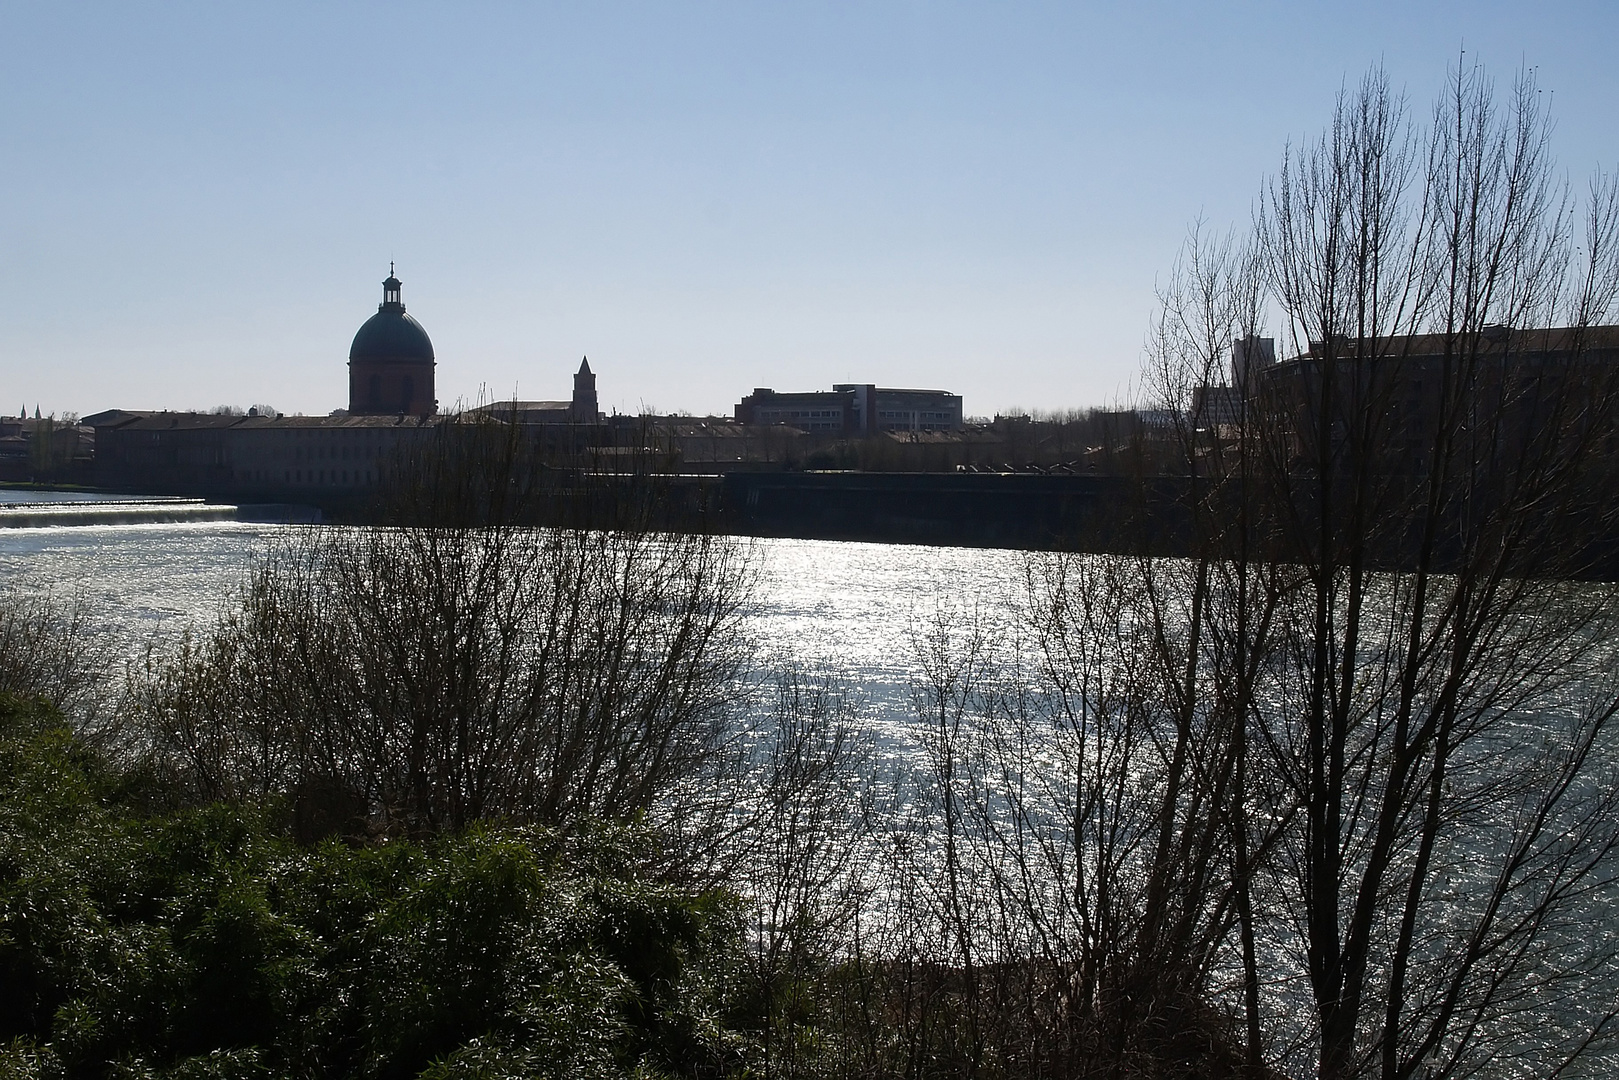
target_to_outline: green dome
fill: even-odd
[[[421,325],[407,313],[399,298],[401,282],[391,275],[384,283],[384,300],[377,312],[360,327],[353,340],[349,356],[350,361],[398,361],[432,363],[435,358],[431,340]]]

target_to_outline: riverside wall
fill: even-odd
[[[1107,476],[1006,473],[926,473],[780,472],[728,474],[721,478],[724,519],[730,531],[757,536],[1011,548],[1109,550],[1142,544],[1169,550],[1177,530],[1175,493],[1162,484],[1144,490],[1139,480]]]
[[[578,527],[648,527],[766,537],[1037,550],[1115,551],[1164,556],[1190,555],[1195,547],[1185,479],[1022,473],[890,473],[829,471],[638,475],[558,471],[525,515],[533,524]],[[398,519],[398,508],[386,509],[377,492],[267,488],[229,493],[146,489],[140,495],[201,496],[236,505],[243,519],[372,524]],[[1619,532],[1612,514],[1594,514],[1580,537],[1570,536],[1567,566],[1586,579],[1619,580]],[[1409,531],[1387,527],[1364,555],[1376,569],[1397,570],[1413,565]],[[1441,545],[1433,555],[1439,568],[1450,567],[1454,556]],[[1302,550],[1291,557],[1309,561],[1311,554]]]

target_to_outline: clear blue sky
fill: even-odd
[[[1576,184],[1613,159],[1619,127],[1619,3],[966,4],[937,2],[569,4],[168,3],[0,5],[0,413],[39,403],[47,411],[265,404],[317,414],[346,403],[346,354],[355,329],[375,308],[390,258],[397,261],[406,303],[435,340],[441,401],[478,396],[566,397],[581,354],[589,354],[605,408],[724,412],[754,385],[803,390],[848,380],[950,388],[965,395],[968,413],[1104,404],[1128,391],[1160,279],[1193,218],[1240,224],[1287,140],[1318,131],[1340,86],[1380,60],[1422,114],[1463,46],[1505,84],[1526,63],[1554,95],[1558,157]]]

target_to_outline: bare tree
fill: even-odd
[[[1601,1052],[1614,1024],[1619,950],[1578,928],[1613,901],[1616,811],[1608,733],[1619,704],[1612,671],[1619,593],[1598,577],[1611,519],[1619,334],[1603,326],[1619,280],[1615,186],[1600,179],[1586,204],[1583,244],[1573,238],[1579,207],[1552,175],[1538,96],[1522,81],[1502,108],[1480,70],[1458,71],[1426,132],[1413,124],[1379,72],[1342,98],[1330,132],[1288,156],[1250,241],[1193,233],[1153,329],[1146,382],[1175,421],[1166,442],[1180,513],[1143,518],[1149,528],[1171,523],[1182,559],[1155,558],[1164,538],[1143,535],[1140,556],[1041,556],[1030,560],[1028,655],[995,677],[974,644],[929,649],[928,752],[940,834],[934,902],[960,940],[943,939],[971,994],[1008,958],[1037,958],[1069,986],[1063,1008],[1086,1028],[1082,1055],[1149,1053],[1188,1031],[1221,1030],[1198,1006],[1223,1005],[1240,1018],[1249,1069],[1313,1067],[1321,1077],[1470,1075],[1487,1066],[1546,1073]],[[1266,320],[1280,318],[1295,355],[1276,363],[1260,350]],[[1164,478],[1143,476],[1144,505],[1162,497]]]
[[[236,610],[136,683],[136,696],[171,765],[208,795],[284,793],[312,816],[308,827],[437,830],[492,819],[564,824],[591,818],[626,819],[649,813],[678,833],[695,808],[724,798],[713,782],[736,749],[731,720],[749,650],[740,615],[751,583],[746,546],[722,537],[633,529],[547,528],[532,524],[538,500],[556,494],[543,463],[524,459],[522,441],[505,426],[488,420],[445,434],[404,477],[397,527],[311,529],[269,552]]]
[[[1531,81],[1520,79],[1503,110],[1480,69],[1458,69],[1425,137],[1415,135],[1380,72],[1341,100],[1330,134],[1290,157],[1268,194],[1259,234],[1283,322],[1309,360],[1265,405],[1275,530],[1308,571],[1287,630],[1294,659],[1282,709],[1260,719],[1301,812],[1287,861],[1317,1016],[1321,1076],[1469,1072],[1486,1054],[1524,1053],[1543,1061],[1572,1038],[1553,1017],[1519,1011],[1526,980],[1558,988],[1607,963],[1609,950],[1569,953],[1556,928],[1588,890],[1607,881],[1613,838],[1609,797],[1588,788],[1606,727],[1619,704],[1596,674],[1614,614],[1611,588],[1562,584],[1585,570],[1585,533],[1604,526],[1590,493],[1615,401],[1612,365],[1594,362],[1594,326],[1614,296],[1613,185],[1599,183],[1583,253],[1573,244],[1574,202],[1550,170],[1547,122]],[[1495,868],[1466,891],[1443,888],[1470,858]],[[1522,746],[1507,733],[1533,716],[1536,745]]]
[[[1140,584],[1161,666],[1182,671],[1158,689],[1169,709],[1157,849],[1197,814],[1226,822],[1227,851],[1182,842],[1167,867],[1201,867],[1200,849],[1222,860],[1207,903],[1234,905],[1251,1064],[1258,1064],[1267,1028],[1278,1053],[1302,1038],[1323,1077],[1457,1075],[1512,1057],[1549,1070],[1613,1022],[1598,1000],[1612,988],[1614,949],[1568,932],[1610,884],[1615,836],[1604,739],[1619,702],[1604,672],[1616,626],[1613,587],[1585,582],[1614,523],[1602,491],[1612,478],[1615,391],[1614,332],[1600,327],[1615,295],[1615,193],[1609,179],[1594,184],[1582,245],[1573,239],[1578,207],[1551,171],[1545,118],[1532,84],[1521,79],[1503,108],[1479,68],[1458,70],[1424,133],[1378,71],[1341,98],[1329,133],[1286,156],[1249,245],[1192,237],[1152,340],[1148,382],[1176,414],[1187,563],[1145,571]],[[1227,347],[1257,341],[1263,316],[1279,317],[1295,358],[1222,370]],[[1298,956],[1315,1023],[1291,1037],[1273,1021],[1290,1011],[1282,994],[1261,1002],[1262,982],[1290,985],[1287,956]]]

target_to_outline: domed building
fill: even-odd
[[[437,411],[434,383],[435,359],[432,343],[424,328],[408,314],[401,300],[401,283],[390,264],[390,276],[383,282],[384,296],[377,312],[360,327],[353,340],[349,356],[350,378],[349,415],[397,415],[428,416]]]

